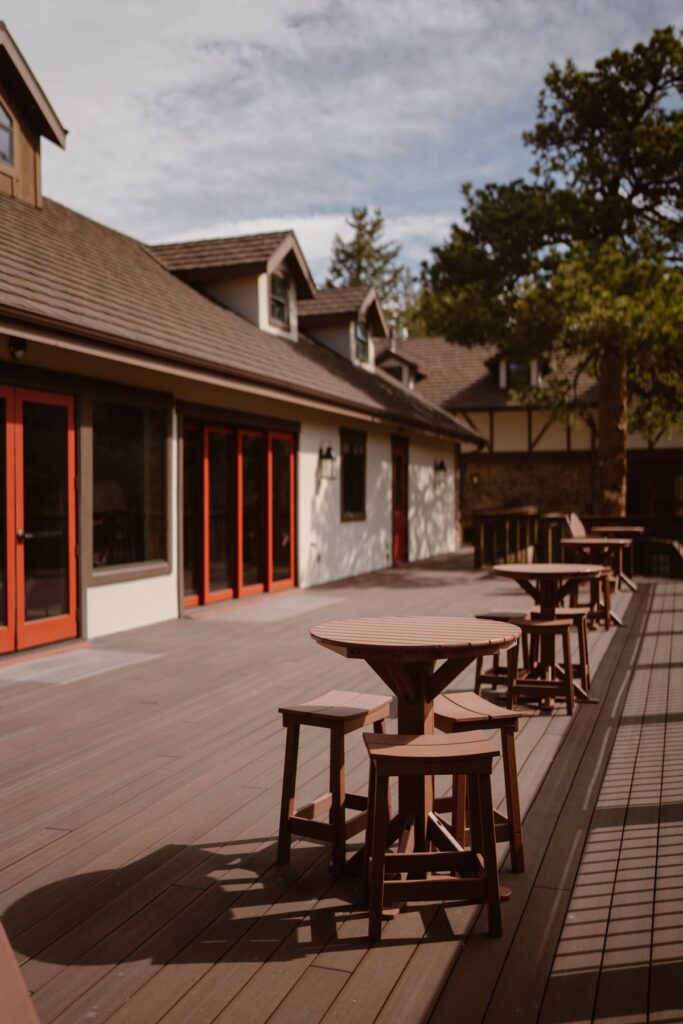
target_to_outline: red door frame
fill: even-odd
[[[407,437],[392,437],[391,441],[392,445],[392,559],[394,565],[409,561],[408,516],[409,505],[408,486],[409,445]],[[399,507],[396,502],[397,491],[403,496],[403,507]],[[402,476],[402,485],[397,489],[397,476],[400,472]]]
[[[230,429],[212,425],[204,425],[203,430],[203,558],[202,564],[203,568],[202,593],[203,603],[208,604],[230,599],[235,596],[235,585],[216,591],[209,590],[210,584],[210,466],[209,439],[211,432],[234,438],[234,432]],[[229,509],[228,516],[232,515],[234,522],[234,501]],[[231,488],[232,480],[227,480],[226,485]],[[229,543],[233,543],[233,539],[229,532]],[[233,568],[236,561],[233,557]]]
[[[0,654],[16,650],[16,534],[14,488],[15,474],[14,470],[15,458],[14,427],[15,423],[14,400],[14,389],[0,385],[0,397],[5,401],[5,498],[6,534],[5,538],[6,592],[6,624],[0,624]]]
[[[275,432],[268,432],[267,461],[267,573],[268,591],[275,591],[294,587],[295,579],[296,518],[295,511],[296,507],[294,438],[291,434]],[[273,505],[274,497],[272,444],[273,440],[288,442],[289,448],[290,506],[290,572],[288,577],[277,581],[273,579]]]
[[[16,563],[16,594],[17,650],[39,645],[51,643],[75,637],[78,631],[76,598],[77,588],[76,519],[76,455],[75,432],[75,402],[73,397],[29,390],[17,389],[15,393],[15,418],[14,422],[15,446],[15,489],[16,517],[14,539],[25,527],[23,445],[23,408],[26,403],[60,406],[66,409],[67,417],[67,543],[68,613],[30,622],[25,622],[25,544],[15,541]]]
[[[243,537],[244,533],[243,514],[243,440],[245,436],[251,436],[263,438],[266,442],[266,452],[268,448],[266,431],[240,429],[238,433],[237,452],[237,591],[237,597],[253,594],[263,593],[267,587],[269,572],[269,561],[268,552],[269,542],[268,537],[264,538],[266,547],[265,553],[266,557],[265,577],[264,581],[244,586],[243,580]],[[266,471],[266,495],[266,528],[270,519],[269,478]]]
[[[192,594],[183,594],[183,607],[186,608],[198,606],[202,602],[203,586],[203,577],[199,585],[197,592]],[[203,440],[202,441],[202,461],[201,484],[201,519],[202,529],[204,529],[205,508],[204,491],[204,461],[203,457],[204,449]],[[188,423],[186,421],[183,425],[183,459],[184,461],[185,441],[185,436],[188,431],[198,431],[203,439],[203,429],[200,424],[192,422]],[[201,557],[202,577],[204,572],[204,536],[201,539]],[[183,487],[185,482],[185,466],[183,460]],[[184,530],[184,507],[183,510],[183,516],[181,517]],[[184,559],[183,561],[182,571],[184,574]],[[182,499],[184,503],[184,492]]]

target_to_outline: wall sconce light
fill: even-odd
[[[318,466],[320,479],[325,480],[331,480],[336,478],[336,459],[332,447],[328,445],[326,448],[320,447],[319,451]]]
[[[435,461],[434,468],[434,477],[435,485],[439,486],[445,483],[447,474],[446,464],[442,458],[441,460]]]
[[[10,338],[9,343],[9,350],[11,358],[16,361],[20,361],[24,358],[27,348],[27,344],[25,340],[17,338]]]

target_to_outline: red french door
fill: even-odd
[[[188,423],[184,428],[183,546],[185,607],[291,587],[295,578],[295,452],[293,435],[283,433],[245,429],[236,431],[212,425]]]
[[[393,563],[398,564],[408,561],[408,442],[407,438],[393,437],[392,442],[392,527],[393,541],[392,545]]]
[[[76,574],[76,480],[74,399],[70,396],[0,387],[0,419],[2,462],[0,475],[3,542],[0,558],[0,651],[6,652],[69,639],[77,635]]]

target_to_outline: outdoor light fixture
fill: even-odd
[[[326,448],[320,447],[318,464],[320,479],[325,480],[331,480],[336,478],[336,461],[334,452],[331,446],[328,445]]]
[[[434,468],[434,477],[436,486],[445,483],[447,472],[445,463],[442,458],[441,460],[435,461]]]
[[[10,338],[9,343],[9,351],[12,359],[16,361],[20,361],[24,358],[27,348],[27,344],[25,340],[17,338]]]

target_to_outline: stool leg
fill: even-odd
[[[483,658],[479,656],[476,661],[474,692],[479,694],[480,692],[482,681],[481,677],[483,665]]]
[[[381,936],[384,889],[384,865],[386,845],[388,778],[376,772],[374,811],[371,833],[371,857],[369,869],[369,939],[373,942],[379,940]]]
[[[467,781],[468,805],[470,830],[471,848],[473,852],[482,853],[482,832],[481,809],[479,797],[478,778],[477,774],[467,774]]]
[[[277,863],[281,864],[288,863],[290,858],[291,838],[289,827],[289,819],[294,814],[295,808],[294,804],[299,740],[299,723],[287,725],[286,745],[283,780],[277,859]]]
[[[502,936],[502,923],[500,903],[500,895],[497,863],[494,820],[491,790],[491,775],[483,774],[477,778],[480,804],[480,811],[482,827],[482,852],[485,870],[485,882],[486,900],[488,912],[489,931],[492,936]]]
[[[493,656],[493,662],[492,666],[493,672],[493,681],[491,685],[492,690],[496,690],[498,683],[498,672],[500,663],[500,659],[498,653]]]
[[[510,853],[513,872],[524,872],[524,858],[518,784],[514,735],[513,727],[503,727],[501,734],[506,800],[506,808],[510,831]]]
[[[518,670],[519,647],[517,643],[516,645],[507,651],[507,672],[508,694],[508,707],[512,708],[514,700],[514,688],[517,680]]]
[[[587,691],[591,688],[591,682],[590,665],[588,647],[587,616],[583,615],[580,620],[578,632],[579,642],[579,651],[580,663],[582,667],[584,687]]]
[[[374,820],[375,816],[376,786],[376,771],[373,760],[370,759],[368,790],[368,803],[365,842],[363,872],[364,903],[367,907],[369,900],[369,880],[371,868],[371,846]]]
[[[457,842],[463,847],[467,845],[466,840],[466,803],[467,777],[461,774],[453,776],[452,781],[452,817],[451,822],[453,834]]]
[[[605,629],[609,629],[611,626],[611,588],[609,575],[605,575],[604,580],[603,592],[605,611]]]
[[[375,733],[379,733],[386,734],[386,719],[377,720],[373,725],[373,729]],[[390,821],[393,815],[392,810],[392,804],[391,787],[389,787],[387,799],[388,815]],[[368,811],[368,821],[371,821],[369,810]]]
[[[574,697],[573,676],[571,647],[570,628],[568,627],[562,631],[562,642],[566,681],[566,695],[567,711],[569,715],[573,715],[574,705]]]
[[[332,863],[334,876],[338,876],[344,873],[346,868],[345,804],[346,795],[345,788],[345,765],[344,736],[343,727],[330,729],[330,789],[332,796],[332,801],[330,809],[330,822],[332,826]]]

